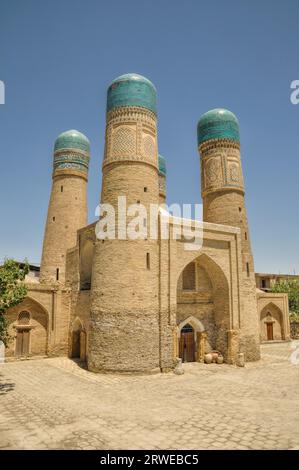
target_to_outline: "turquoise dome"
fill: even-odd
[[[165,157],[159,154],[158,157],[158,161],[159,173],[164,176],[166,177],[166,162]]]
[[[136,106],[146,108],[152,111],[156,114],[157,110],[156,103],[156,90],[154,85],[146,78],[140,75],[134,73],[130,73],[121,76],[115,79],[108,88],[107,97],[107,112],[115,108],[129,106]]]
[[[84,151],[88,153],[90,152],[90,143],[88,139],[85,135],[80,132],[76,130],[69,130],[60,134],[57,138],[54,145],[54,152],[58,150],[71,148],[75,149],[79,149]]]
[[[209,111],[202,115],[198,123],[197,129],[198,143],[199,146],[202,143],[211,139],[230,139],[239,142],[239,125],[238,120],[234,114],[228,110],[220,108],[218,108]]]

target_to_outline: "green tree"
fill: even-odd
[[[275,283],[270,290],[271,292],[276,293],[288,293],[289,303],[290,317],[298,319],[299,317],[299,281],[292,279],[286,279]]]
[[[27,289],[23,281],[24,281],[26,275],[29,271],[29,266],[27,261],[21,265],[12,259],[5,259],[4,263],[0,267],[0,340],[7,346],[10,338],[8,332],[8,323],[5,317],[5,312],[10,308],[15,306],[23,301],[27,293]]]

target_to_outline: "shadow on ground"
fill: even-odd
[[[3,378],[3,374],[0,374],[0,395],[2,395],[6,394],[11,391],[15,388],[15,384],[14,382],[10,382]]]
[[[74,358],[70,358],[70,359],[73,363],[77,364],[78,367],[83,369],[88,370],[87,366],[87,362],[80,359]]]

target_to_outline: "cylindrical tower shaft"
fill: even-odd
[[[240,152],[239,127],[238,121],[234,114],[224,109],[215,109],[204,114],[198,124],[198,147],[201,158],[201,189],[203,201],[203,221],[212,223],[228,225],[241,228],[242,270],[242,288],[244,317],[240,326],[243,344],[242,348],[246,354],[247,360],[254,360],[259,358],[259,342],[257,320],[257,315],[254,266],[251,248],[245,201],[245,194]]]
[[[165,204],[166,202],[166,163],[165,158],[161,155],[159,153],[158,157],[159,175],[159,203],[161,204]]]
[[[57,138],[54,148],[53,180],[45,231],[42,256],[40,276],[40,282],[47,283],[57,282],[64,283],[65,279],[65,270],[66,250],[76,245],[77,230],[87,225],[87,186],[90,146],[88,139],[78,131],[72,130],[63,133]]]
[[[109,371],[128,372],[155,371],[159,366],[159,304],[158,300],[159,276],[158,242],[149,237],[148,217],[151,204],[158,205],[159,201],[156,108],[156,92],[154,86],[145,78],[135,74],[130,74],[117,78],[108,88],[107,110],[106,141],[103,168],[101,204],[109,204],[114,208],[116,224],[116,239],[97,240],[95,250],[92,280],[92,294],[88,360],[89,369],[95,371]],[[124,235],[123,230],[128,227],[135,214],[128,215],[126,227],[118,222],[120,196],[126,198],[126,211],[132,204],[143,205],[146,212],[142,221],[146,229],[146,239],[132,239],[129,234]]]

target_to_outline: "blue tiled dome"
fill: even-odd
[[[80,132],[76,130],[69,130],[60,134],[57,138],[54,145],[54,152],[61,149],[68,149],[70,148],[79,149],[89,153],[90,151],[90,143],[88,139],[85,135]]]
[[[165,157],[159,154],[158,156],[158,160],[159,172],[161,175],[166,176],[166,162]]]
[[[197,129],[198,141],[198,146],[202,143],[211,139],[218,139],[225,138],[230,139],[235,141],[239,141],[239,125],[238,120],[234,114],[228,110],[220,108],[215,109],[211,110],[202,115],[198,123]]]
[[[156,89],[152,82],[140,75],[133,73],[120,76],[113,81],[108,88],[107,97],[107,112],[115,108],[129,106],[137,106],[147,108],[155,113],[157,112],[156,105]]]

